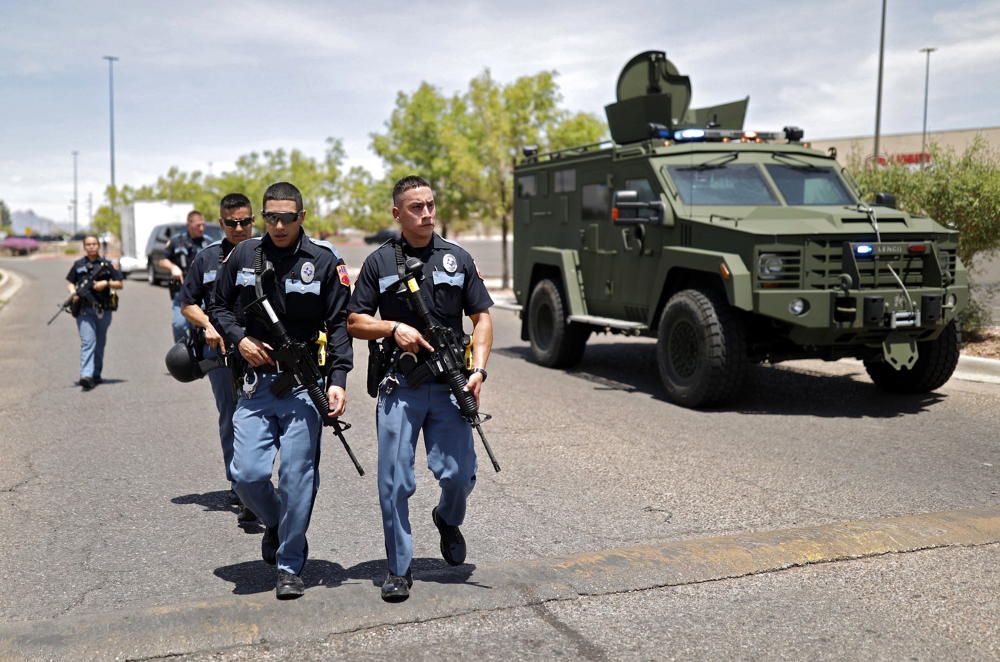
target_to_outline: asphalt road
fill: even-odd
[[[912,514],[1000,506],[1000,390],[995,386],[953,381],[936,393],[919,397],[890,396],[875,390],[858,364],[802,362],[758,370],[744,400],[724,409],[690,412],[662,400],[651,341],[595,338],[578,370],[564,373],[531,364],[514,314],[497,310],[495,351],[481,407],[496,416],[485,428],[504,468],[496,475],[483,460],[464,533],[470,544],[469,562],[446,580],[476,587],[476,566],[516,569],[522,562],[613,548]],[[0,260],[26,278],[23,289],[0,313],[0,575],[6,578],[0,624],[65,623],[68,618],[268,594],[273,590],[273,571],[259,560],[260,531],[241,531],[224,501],[226,486],[214,426],[215,412],[208,383],[180,384],[167,377],[162,358],[170,343],[168,291],[129,280],[110,330],[104,384],[88,394],[76,387],[79,342],[70,316],[44,326],[64,292],[62,282],[69,260]],[[894,555],[631,593],[609,592],[577,600],[470,613],[343,633],[335,623],[283,648],[258,645],[226,652],[236,659],[265,659],[277,649],[305,658],[368,649],[372,657],[409,650],[417,659],[569,656],[588,659],[715,658],[997,658],[1000,639],[996,544]],[[323,480],[309,533],[311,558],[304,574],[308,590],[300,605],[361,586],[365,609],[379,604],[377,582],[385,572],[376,493],[373,402],[364,392],[365,345],[359,341],[349,385],[350,441],[369,474],[360,479],[332,438],[323,449]],[[437,493],[429,472],[420,471],[411,509],[415,536],[415,597],[443,568],[429,514]],[[472,648],[450,654],[446,646],[467,638]]]

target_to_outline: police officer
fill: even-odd
[[[225,342],[220,331],[210,320],[206,312],[215,288],[215,281],[220,264],[237,245],[253,234],[254,220],[251,202],[244,194],[231,193],[222,198],[220,205],[220,225],[224,234],[224,239],[208,245],[195,256],[185,276],[180,295],[181,311],[184,317],[194,327],[203,329],[206,347],[204,353],[206,360],[226,353]],[[233,454],[233,416],[236,404],[236,397],[232,375],[229,370],[216,369],[208,372],[219,415],[218,423],[226,476],[231,485],[230,502],[239,506],[237,521],[243,523],[255,521],[257,516],[239,501],[231,474],[230,465]]]
[[[79,335],[81,340],[80,377],[79,383],[83,391],[89,391],[102,382],[103,360],[108,329],[112,319],[112,312],[117,306],[117,298],[112,292],[123,287],[124,275],[108,260],[100,255],[100,243],[97,235],[87,235],[83,241],[85,255],[74,262],[66,278],[68,292],[73,295],[73,309],[79,311],[76,318]],[[92,278],[93,282],[90,292],[81,299],[77,293],[77,286]]]
[[[235,248],[220,267],[209,315],[218,322],[227,341],[237,348],[249,366],[233,417],[235,439],[231,473],[240,499],[258,516],[266,528],[261,545],[262,560],[278,567],[276,595],[279,599],[297,598],[305,592],[300,574],[308,556],[307,530],[319,482],[318,459],[322,421],[305,388],[300,386],[280,398],[270,387],[282,377],[281,370],[269,353],[277,341],[268,324],[246,310],[256,298],[255,285],[261,279],[259,266],[271,262],[276,276],[274,292],[265,291],[290,336],[301,342],[315,342],[320,331],[326,332],[326,387],[332,418],[342,415],[346,406],[346,377],[353,365],[351,342],[345,326],[351,286],[347,269],[339,253],[330,244],[309,238],[301,227],[305,216],[300,191],[288,182],[273,183],[264,193],[262,213],[267,231],[265,236],[244,241]],[[272,467],[279,446],[281,458],[277,493],[271,483]]]
[[[186,217],[187,229],[168,240],[164,255],[159,262],[160,267],[169,271],[171,276],[170,290],[172,298],[172,330],[175,343],[184,339],[188,328],[188,323],[181,311],[181,286],[185,273],[198,253],[204,248],[207,242],[204,232],[205,222],[202,213],[193,209]]]
[[[384,243],[364,261],[349,307],[348,329],[355,338],[371,340],[384,338],[383,349],[398,357],[402,351],[415,354],[420,361],[433,348],[420,332],[422,323],[397,291],[400,286],[400,263],[413,256],[424,262],[421,290],[432,316],[462,335],[463,313],[473,319],[473,368],[467,387],[478,398],[487,374],[485,369],[492,344],[492,324],[489,310],[493,302],[468,252],[435,233],[435,200],[428,182],[414,175],[400,179],[393,188],[393,216],[400,225],[401,239]],[[397,601],[407,599],[412,582],[410,567],[413,552],[408,500],[415,490],[414,458],[418,434],[423,431],[428,467],[440,484],[441,495],[430,516],[439,531],[442,556],[452,566],[465,562],[466,544],[459,528],[465,517],[467,500],[476,482],[476,463],[471,426],[463,418],[447,384],[430,381],[413,388],[395,365],[381,385],[377,407],[378,461],[378,485],[389,571],[380,591],[384,600]]]

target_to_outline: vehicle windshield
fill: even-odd
[[[764,166],[777,186],[788,205],[850,205],[856,202],[836,173],[833,168],[808,165],[768,164]]]
[[[711,164],[693,165],[666,165],[667,173],[673,181],[683,202],[688,205],[779,205],[778,200],[766,182],[759,169],[753,164],[733,164],[722,163],[715,165]]]

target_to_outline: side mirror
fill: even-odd
[[[611,214],[612,220],[616,225],[632,225],[658,223],[664,218],[664,205],[662,201],[639,201],[637,190],[617,190],[613,193]]]
[[[877,205],[897,209],[897,200],[895,194],[884,192],[876,192],[874,203]]]

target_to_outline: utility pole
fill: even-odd
[[[881,29],[878,72],[876,114],[874,141],[874,154],[875,164],[878,164],[880,145],[880,127],[883,73],[884,51],[886,11],[887,0],[882,0]]]
[[[923,125],[922,133],[921,156],[921,167],[925,167],[926,163],[925,159],[926,149],[927,124],[928,104],[929,76],[929,66],[930,54],[938,49],[932,47],[926,47],[919,50],[919,52],[926,53],[925,85],[924,96]]]
[[[113,65],[119,58],[115,56],[103,56],[103,59],[108,60],[109,82],[109,107],[110,129],[110,164],[111,186],[111,196],[110,203],[113,216],[116,210],[116,200],[115,159],[114,128],[114,108]]]
[[[74,184],[73,191],[73,234],[75,235],[78,230],[78,166],[78,151],[74,150],[72,153],[73,159],[73,180]]]

